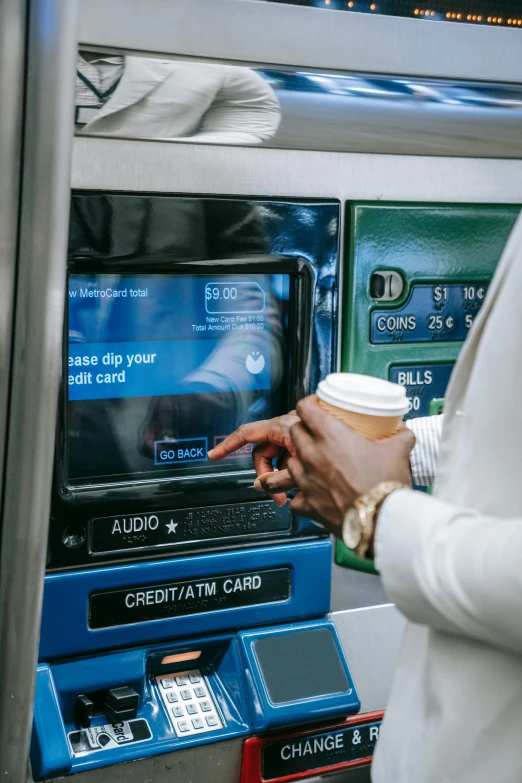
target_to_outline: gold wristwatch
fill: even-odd
[[[390,494],[398,489],[412,487],[399,481],[383,481],[368,492],[358,497],[347,511],[343,522],[342,533],[343,541],[349,549],[354,550],[360,558],[367,558],[374,532],[376,515],[378,508]]]

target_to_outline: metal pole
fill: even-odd
[[[26,783],[32,718],[43,584],[46,555],[65,293],[65,267],[69,204],[70,164],[73,132],[77,10],[75,0],[30,0],[20,235],[14,330],[12,375],[4,479],[2,543],[0,569],[0,680],[2,691],[0,702],[0,780],[10,783]]]
[[[19,206],[21,179],[21,152],[24,81],[24,72],[26,21],[26,0],[14,0],[10,2],[0,3],[0,212],[0,477],[3,471],[11,360],[12,326],[15,281]],[[0,482],[0,504],[1,508],[2,487]]]

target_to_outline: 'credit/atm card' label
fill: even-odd
[[[159,584],[148,584],[122,589],[92,593],[89,599],[89,628],[96,629],[138,623],[227,609],[243,607],[288,600],[291,593],[291,573],[289,567],[284,567],[185,580]]]
[[[453,363],[442,364],[404,365],[392,367],[389,372],[389,380],[406,387],[410,409],[404,418],[408,419],[430,415],[430,404],[433,399],[443,398],[453,369]]]
[[[262,778],[267,781],[328,768],[368,758],[372,756],[379,734],[380,722],[351,726],[335,730],[320,732],[316,734],[271,742],[267,742],[262,749]]]
[[[397,309],[374,309],[371,314],[371,342],[375,344],[393,343],[442,342],[464,341],[486,296],[488,285],[481,283],[412,284],[410,295],[406,303]]]

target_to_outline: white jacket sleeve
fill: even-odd
[[[223,83],[214,100],[202,118],[201,127],[195,135],[191,136],[190,141],[202,143],[242,144],[259,144],[273,138],[281,121],[281,112],[279,102],[271,86],[254,70],[245,67],[221,66],[224,73]]]
[[[387,595],[407,618],[413,622],[458,635],[470,637],[513,652],[522,653],[522,571],[520,564],[522,549],[522,518],[490,518],[452,505],[418,491],[398,490],[384,502],[378,524],[379,544],[378,565]]]

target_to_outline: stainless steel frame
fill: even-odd
[[[13,360],[5,472],[0,590],[0,680],[2,687],[0,706],[0,779],[14,783],[26,780],[38,644],[54,449],[56,408],[60,367],[62,326],[65,294],[65,258],[69,202],[70,151],[73,128],[74,67],[76,54],[76,3],[72,0],[33,0],[29,12],[25,129],[18,276],[15,309]]]
[[[0,347],[0,477],[3,472],[3,467],[11,357],[12,322],[16,264],[16,253],[21,175],[22,121],[26,10],[24,0],[13,0],[13,2],[0,4],[0,135]],[[2,497],[2,487],[0,481],[0,509]]]
[[[394,670],[406,622],[404,618],[392,604],[384,604],[340,611],[332,613],[331,617],[337,628],[361,701],[361,713],[385,709],[390,694]]]
[[[522,161],[440,157],[430,157],[287,150],[250,147],[223,147],[182,143],[136,141],[101,138],[75,137],[73,150],[72,186],[76,188],[187,193],[224,194],[298,198],[338,198],[342,200],[385,200],[414,202],[483,203],[507,203],[522,204]]]
[[[417,19],[376,16],[245,0],[146,0],[81,0],[79,38],[82,44],[105,48],[209,59],[257,64],[285,65],[338,70],[513,82],[522,82],[522,35],[519,30],[437,22],[426,22]]]

